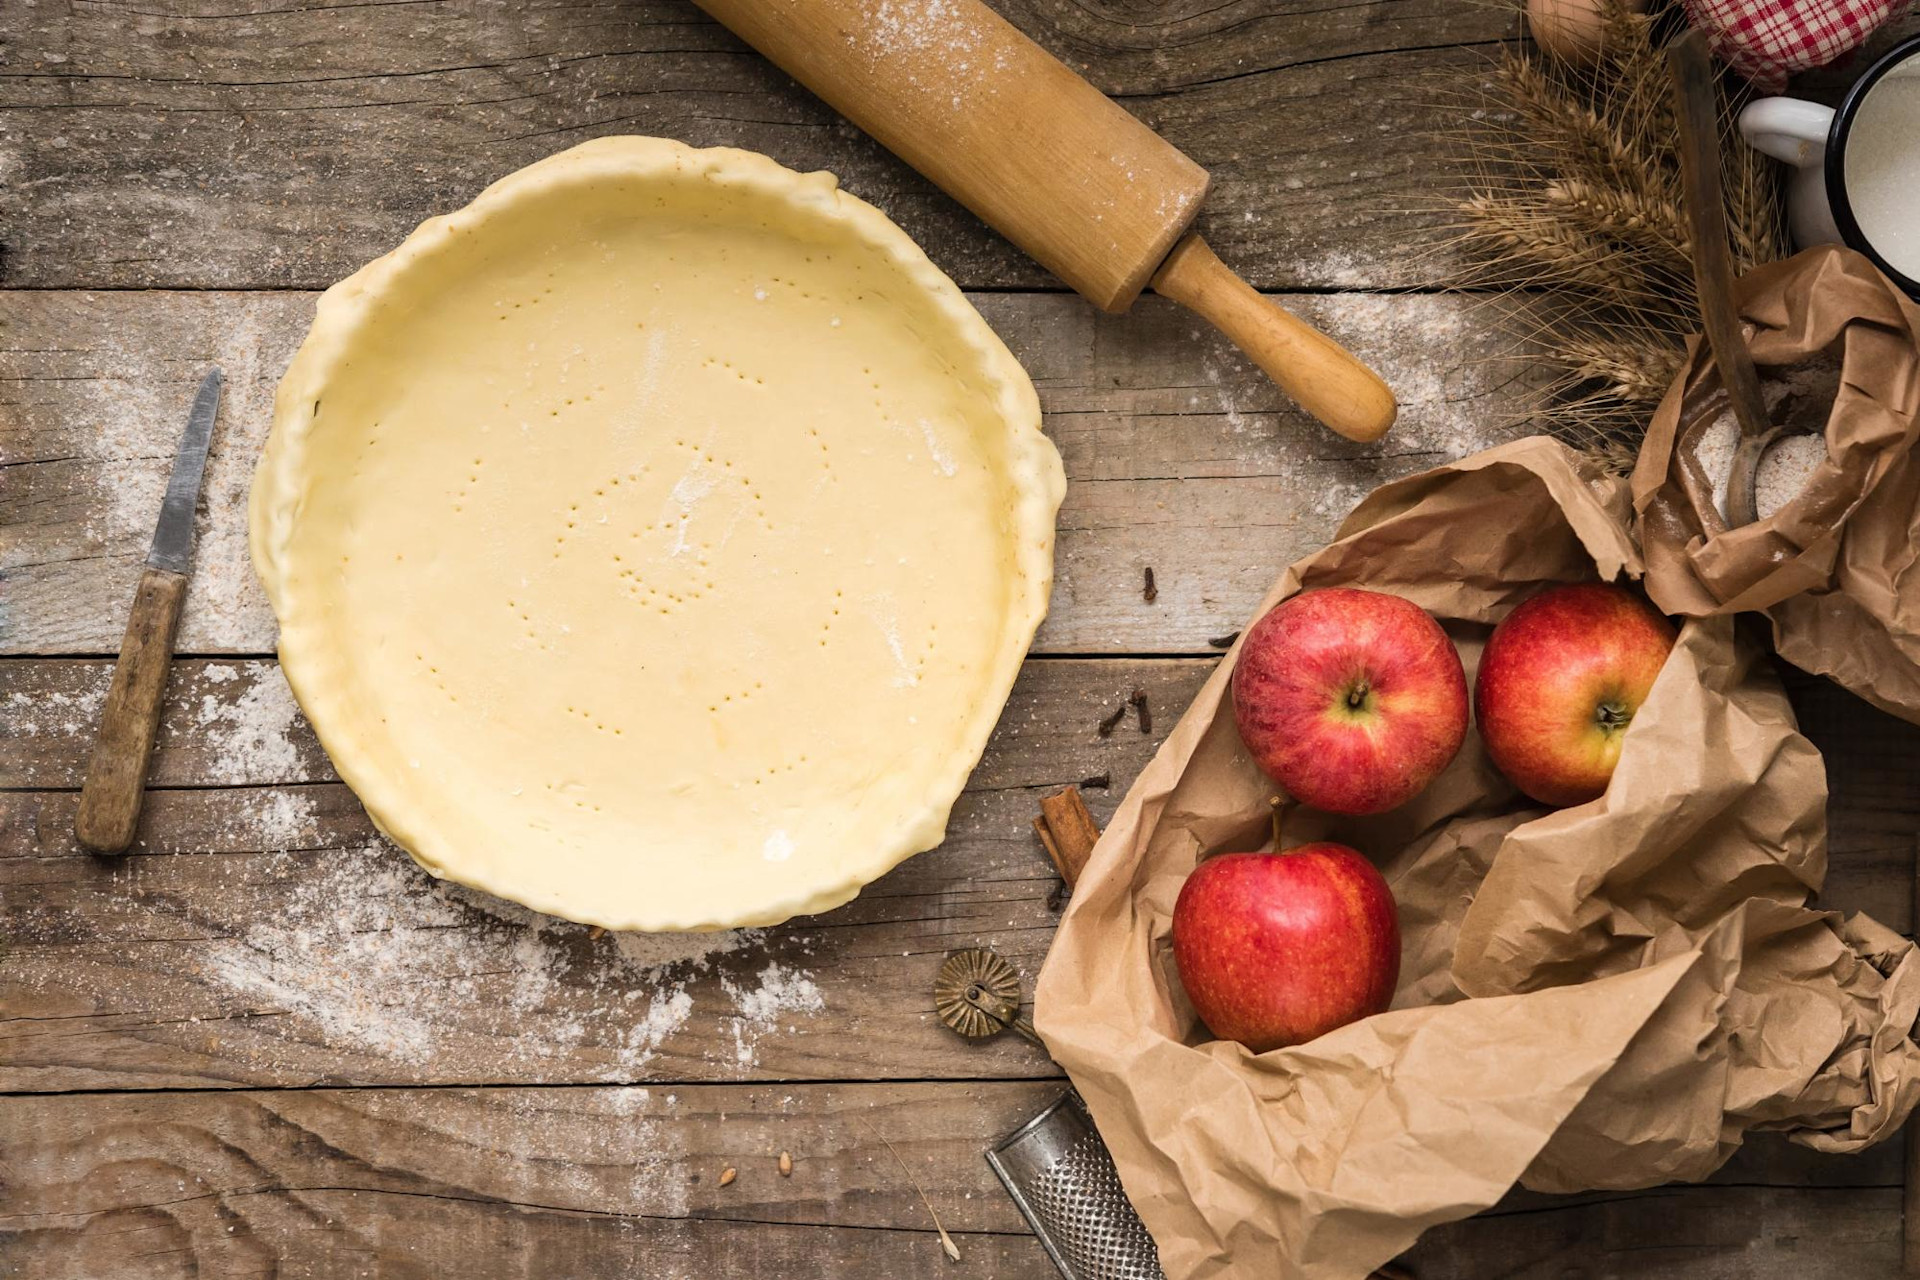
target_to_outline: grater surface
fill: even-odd
[[[988,1153],[987,1158],[1063,1275],[1070,1280],[1164,1280],[1153,1240],[1126,1199],[1114,1163],[1077,1093],[1070,1091]]]

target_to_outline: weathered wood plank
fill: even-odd
[[[1290,299],[1384,371],[1404,402],[1400,425],[1380,444],[1356,447],[1309,421],[1237,353],[1159,300],[1126,317],[1102,317],[1068,296],[978,294],[974,300],[1032,373],[1071,481],[1060,517],[1052,614],[1036,641],[1038,653],[1208,652],[1208,639],[1237,629],[1285,564],[1324,543],[1351,506],[1380,483],[1511,437],[1527,389],[1493,361],[1501,342],[1476,324],[1473,301],[1455,296],[1385,297],[1349,294]],[[209,362],[222,362],[229,380],[204,487],[205,515],[178,647],[188,653],[270,652],[274,625],[247,558],[244,497],[270,419],[273,388],[311,318],[311,295],[191,293],[131,294],[16,293],[0,298],[0,459],[11,464],[0,490],[0,573],[0,653],[106,653],[116,649],[193,385]],[[1158,600],[1142,599],[1143,569],[1156,568]]]
[[[1555,1204],[1516,1213],[1484,1216],[1432,1229],[1403,1260],[1418,1280],[1692,1280],[1848,1280],[1899,1276],[1901,1249],[1901,1192],[1897,1187],[1824,1189],[1672,1187],[1598,1203]]]
[[[984,1149],[1060,1093],[1059,1083],[719,1086],[633,1088],[242,1091],[0,1098],[0,1245],[18,1273],[42,1277],[121,1276],[130,1257],[149,1259],[141,1276],[268,1271],[285,1276],[472,1274],[476,1258],[510,1259],[489,1274],[832,1275],[850,1280],[917,1275],[1051,1276],[1050,1267],[981,1157]],[[1479,1218],[1433,1230],[1407,1258],[1421,1280],[1498,1276],[1703,1276],[1771,1280],[1890,1274],[1899,1236],[1897,1143],[1843,1159],[1760,1138],[1705,1187],[1556,1199],[1517,1193]],[[892,1141],[963,1250],[958,1267],[941,1258],[924,1209],[879,1137]],[[792,1177],[778,1176],[779,1151],[793,1153]],[[717,1175],[731,1166],[739,1178],[722,1189]]]
[[[0,1204],[0,1224],[57,1229],[77,1219],[127,1213],[144,1200],[215,1194],[263,1185],[510,1203],[568,1213],[882,1229],[932,1229],[924,1208],[877,1135],[892,1141],[952,1231],[1025,1233],[1025,1223],[981,1156],[984,1150],[1062,1094],[1061,1081],[977,1083],[398,1090],[339,1089],[0,1098],[0,1160],[12,1173]],[[791,1153],[792,1176],[780,1177],[776,1157]],[[731,1166],[738,1180],[722,1188],[717,1178]]]
[[[153,775],[170,788],[150,792],[136,851],[124,859],[93,859],[74,845],[72,790],[0,793],[0,1061],[0,1089],[143,1088],[202,1084],[467,1083],[658,1079],[930,1078],[1053,1074],[1043,1055],[1011,1037],[979,1045],[960,1042],[931,1013],[931,978],[948,949],[992,944],[1032,978],[1053,935],[1057,878],[1029,828],[1040,790],[1105,772],[1112,786],[1089,794],[1102,821],[1212,667],[1206,660],[1031,662],[938,850],[910,860],[843,909],[776,929],[673,938],[598,935],[432,879],[377,836],[355,799],[333,776],[269,663],[181,662]],[[108,664],[59,662],[66,675],[39,676],[40,662],[8,661],[6,710],[17,726],[0,784],[70,786],[83,767],[88,709]],[[1162,711],[1149,736],[1130,724],[1102,739],[1096,724],[1135,687]]]
[[[0,283],[36,287],[322,287],[393,246],[422,218],[461,205],[488,182],[547,154],[604,133],[647,133],[762,150],[795,167],[833,169],[850,189],[891,212],[964,286],[1058,287],[980,223],[683,0],[626,4],[449,0],[259,8],[175,0],[93,0],[75,5],[16,5],[10,14],[8,67],[0,80],[0,220],[8,229]],[[1226,257],[1265,288],[1417,286],[1443,276],[1444,239],[1431,192],[1451,177],[1427,137],[1435,71],[1465,75],[1515,23],[1500,7],[1435,0],[1367,0],[1343,6],[1184,3],[1145,10],[1052,0],[1002,4],[1008,16],[1214,172],[1215,186],[1203,227]]]
[[[13,1177],[0,1198],[0,1242],[14,1274],[79,1278],[264,1273],[298,1277],[494,1275],[530,1276],[811,1274],[828,1257],[835,1276],[1041,1275],[1048,1264],[979,1158],[979,1148],[1060,1091],[1057,1086],[988,1086],[984,1093],[918,1088],[788,1091],[642,1090],[442,1091],[307,1093],[237,1097],[81,1098],[25,1116],[12,1106],[2,1147]],[[950,1268],[916,1196],[874,1133],[892,1138],[962,1243],[962,1265]],[[781,1148],[794,1151],[793,1177],[779,1178],[772,1157]],[[715,1185],[727,1165],[741,1170],[730,1188]]]
[[[971,783],[976,791],[1057,786],[1111,771],[1116,801],[1123,783],[1170,728],[1212,666],[1213,659],[1084,660],[1051,658],[1027,663]],[[174,664],[148,783],[155,787],[289,786],[339,780],[272,659],[181,659]],[[0,715],[9,732],[0,735],[0,789],[72,789],[80,786],[113,663],[105,659],[12,659],[0,665]],[[1134,717],[1103,738],[1097,724],[1138,687],[1148,694],[1155,733],[1142,737]]]
[[[17,732],[0,740],[0,786],[52,788],[0,796],[0,931],[12,940],[0,986],[0,1088],[43,1089],[221,1084],[552,1082],[566,1080],[925,1077],[1047,1073],[1047,1064],[1017,1042],[960,1045],[931,1019],[928,984],[944,951],[986,940],[1033,974],[1051,941],[1053,872],[1028,829],[1039,789],[1104,773],[1112,786],[1089,794],[1102,821],[1212,665],[1207,660],[1045,660],[1030,662],[940,850],[912,860],[837,913],[711,942],[604,938],[432,880],[380,840],[322,755],[270,662],[198,660],[178,664],[139,850],[125,861],[90,859],[72,845],[73,797],[108,664],[102,661],[10,660],[3,708]],[[1910,930],[1911,876],[1920,809],[1908,779],[1920,732],[1819,681],[1795,675],[1791,687],[1810,735],[1827,755],[1834,789],[1827,904]],[[1135,686],[1158,708],[1151,736],[1129,723],[1102,739],[1096,723]],[[801,974],[816,985],[824,1008],[788,989]],[[754,1018],[752,1009],[786,1003],[791,1017]]]

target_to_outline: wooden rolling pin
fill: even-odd
[[[1209,185],[1205,171],[977,0],[696,0],[702,7],[1105,311],[1124,312],[1146,286],[1198,313],[1221,330],[1312,415],[1348,439],[1371,441],[1385,433],[1397,413],[1394,396],[1377,375],[1321,333],[1255,291],[1221,262],[1199,236],[1187,233]]]

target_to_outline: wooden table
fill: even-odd
[[[1127,318],[1102,318],[692,8],[675,0],[358,0],[249,9],[245,0],[6,0],[0,75],[0,436],[5,577],[0,649],[0,1276],[1051,1276],[1049,1264],[980,1156],[985,1146],[1060,1093],[1058,1071],[1022,1042],[959,1043],[932,1016],[929,982],[949,948],[988,943],[1035,975],[1060,907],[1056,880],[1028,825],[1043,790],[1083,779],[1103,820],[1281,566],[1320,543],[1374,485],[1512,436],[1529,384],[1498,363],[1477,299],[1432,288],[1452,267],[1438,194],[1450,175],[1424,134],[1436,81],[1470,74],[1512,28],[1499,9],[1449,0],[1360,0],[1348,5],[1007,0],[1007,14],[1215,172],[1205,232],[1226,258],[1378,364],[1404,400],[1402,424],[1383,444],[1360,448],[1313,427],[1229,349],[1153,299]],[[276,381],[321,289],[503,173],[590,136],[626,130],[760,149],[797,168],[824,167],[895,216],[967,290],[1031,371],[1069,473],[1052,614],[942,848],[912,860],[839,912],[722,940],[618,940],[438,885],[380,840],[303,725],[272,660],[273,626],[244,556],[242,504]],[[1898,1147],[1838,1160],[1760,1138],[1707,1186],[1558,1199],[1526,1194],[1426,1238],[1407,1260],[1421,1280],[1497,1276],[1859,1277],[1892,1273],[1900,1234]],[[140,846],[121,861],[84,857],[70,834],[84,754],[193,379],[217,359],[231,377],[206,488],[205,527]],[[1831,902],[1907,929],[1920,734],[1814,681],[1791,678],[1807,729],[1833,762]],[[960,1242],[961,1264],[942,1258],[927,1213],[878,1136],[890,1138]],[[1136,687],[1151,699],[1153,733],[1095,726]]]

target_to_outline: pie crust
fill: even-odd
[[[282,668],[325,748],[380,828],[431,872],[555,915],[614,929],[704,930],[777,921],[838,906],[908,855],[933,847],[1004,703],[1050,594],[1053,527],[1064,479],[1025,372],[954,285],[888,218],[820,173],[800,175],[754,153],[619,136],[586,143],[506,177],[458,212],[426,222],[397,249],[329,290],[282,383],[251,497],[252,556],[279,620]]]

